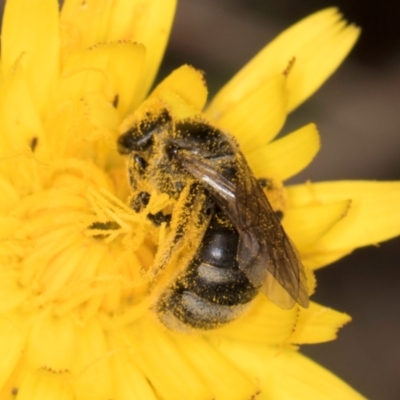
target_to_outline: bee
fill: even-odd
[[[160,269],[164,268],[173,253],[181,250],[180,245],[195,224],[201,233],[200,239],[193,256],[160,295],[154,308],[158,317],[165,326],[174,330],[213,329],[234,320],[244,312],[260,292],[282,309],[292,308],[296,303],[303,307],[308,307],[308,293],[304,268],[281,224],[279,215],[274,212],[263,190],[261,182],[256,179],[233,137],[199,118],[174,121],[166,109],[154,115],[149,115],[129,128],[118,139],[119,153],[129,155],[128,170],[131,187],[136,194],[131,203],[133,211],[140,212],[149,203],[151,190],[167,194],[174,199],[185,198],[177,217],[172,211],[173,231],[169,243],[169,254],[165,256]],[[171,215],[160,211],[146,216],[156,225],[171,224]]]

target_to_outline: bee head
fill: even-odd
[[[117,141],[118,150],[120,154],[129,154],[135,151],[143,151],[149,149],[154,142],[154,135],[162,132],[171,121],[171,118],[169,114],[166,110],[162,110],[158,115],[150,114],[139,122],[130,127],[122,134],[120,136]]]

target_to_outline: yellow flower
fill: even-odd
[[[125,159],[117,152],[116,139],[133,122],[146,118],[147,112],[167,106],[175,120],[199,115],[236,137],[255,175],[272,181],[268,194],[274,208],[284,213],[283,225],[296,246],[307,269],[310,295],[315,287],[312,271],[350,253],[353,249],[387,239],[400,233],[400,183],[357,182],[313,183],[284,188],[282,182],[306,166],[318,151],[319,137],[312,123],[281,139],[271,142],[285,122],[286,115],[309,97],[339,65],[357,39],[359,29],[347,25],[335,8],[321,11],[295,25],[270,44],[220,91],[201,115],[208,94],[201,74],[187,65],[175,71],[145,99],[158,68],[170,30],[175,7],[175,0],[66,0],[59,14],[57,0],[42,0],[27,12],[28,0],[8,0],[6,6],[1,37],[0,138],[0,239],[0,399],[165,399],[317,399],[325,398],[358,399],[363,397],[326,370],[299,354],[297,345],[333,340],[339,327],[350,320],[349,316],[312,302],[307,310],[298,306],[283,311],[260,294],[249,311],[231,323],[214,330],[184,334],[166,329],[159,321],[153,307],[160,290],[157,282],[169,279],[165,271],[155,275],[154,264],[168,250],[170,229],[164,224],[157,228],[145,215],[169,206],[177,210],[183,204],[162,194],[152,195],[145,212],[135,213],[127,204],[130,194]],[[176,255],[188,263],[188,256],[183,250]]]

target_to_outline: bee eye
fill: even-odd
[[[126,132],[119,137],[117,143],[118,147],[118,151],[122,154],[128,154],[134,151],[140,151],[144,150],[150,146],[153,142],[153,138],[155,127],[146,126],[147,130],[142,130],[140,126],[139,127],[133,126]]]
[[[143,158],[136,154],[133,157],[133,159],[137,167],[139,173],[142,174],[145,170],[148,165],[147,161]]]
[[[149,115],[139,123],[132,126],[124,133],[117,140],[118,150],[122,154],[128,154],[134,151],[142,151],[148,149],[153,143],[155,134],[158,134],[169,128],[171,118],[167,111],[163,110],[160,114],[154,115]]]
[[[146,192],[141,192],[132,200],[130,205],[132,209],[136,212],[140,212],[144,207],[146,207],[149,202],[150,198],[150,194]]]
[[[129,131],[119,137],[117,141],[118,152],[121,154],[129,154],[132,150],[134,147],[134,138],[130,133],[130,131]]]
[[[165,151],[169,159],[176,159],[176,157],[178,153],[179,149],[176,145],[170,144],[166,146]]]

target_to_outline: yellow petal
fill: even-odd
[[[285,399],[308,400],[312,399],[337,400],[361,400],[365,398],[331,373],[295,351],[255,344],[224,340],[218,343],[218,349],[239,368],[256,377],[260,383],[260,392],[257,398],[261,400],[278,399]]]
[[[266,146],[260,146],[249,153],[246,153],[249,164],[253,171],[257,177],[269,177],[283,181],[293,176],[306,167],[314,158],[320,147],[320,138],[315,124],[309,124],[280,139],[274,141]]]
[[[56,104],[64,105],[63,103],[78,101],[86,94],[91,93],[101,94],[111,105],[115,98],[115,91],[103,70],[97,69],[84,68],[66,73],[61,76],[57,90],[56,99]]]
[[[29,291],[20,286],[19,277],[14,271],[10,270],[11,271],[2,271],[0,274],[0,313],[3,314],[12,310],[19,306],[29,295]],[[0,220],[1,224],[3,222],[1,218]],[[5,244],[3,241],[3,245]]]
[[[127,27],[133,28],[133,33],[129,40],[144,44],[146,48],[145,74],[140,88],[138,88],[137,96],[138,100],[143,99],[152,85],[165,51],[175,13],[176,4],[176,0],[137,0],[136,3],[135,11],[132,15],[133,20],[130,24],[126,24]],[[114,21],[113,27],[120,24],[120,15],[116,15]]]
[[[332,256],[339,257],[343,254],[347,254],[356,248],[377,243],[399,235],[400,231],[400,182],[392,182],[344,181],[299,185],[288,187],[288,196],[293,207],[310,204],[328,204],[332,202],[351,200],[351,205],[347,215],[315,243],[306,250],[310,257],[316,254],[321,266],[333,260]],[[323,253],[327,255],[323,260]]]
[[[193,395],[175,398],[205,399],[206,398],[222,400],[234,400],[251,399],[258,391],[258,382],[250,376],[242,371],[220,354],[218,350],[214,348],[212,337],[210,337],[211,343],[201,337],[195,336],[184,335],[180,336],[176,336],[175,341],[181,354],[183,354],[196,369],[197,373],[211,391],[211,396],[195,397]]]
[[[298,318],[293,332],[289,340],[291,343],[304,344],[319,343],[334,340],[337,336],[337,331],[345,324],[351,321],[351,317],[344,313],[339,312],[312,302],[311,303],[308,309],[300,308]]]
[[[3,83],[4,76],[3,73],[3,67],[1,67],[0,70],[0,87]],[[0,66],[4,66],[3,65],[1,58],[0,59]]]
[[[8,74],[17,60],[22,56],[22,62],[26,76],[28,86],[37,111],[42,112],[43,107],[51,92],[55,87],[57,77],[59,73],[59,27],[58,4],[57,0],[43,0],[32,5],[27,9],[28,3],[24,0],[7,0],[3,21],[1,47],[3,72],[4,76]]]
[[[275,137],[282,127],[286,119],[287,109],[287,101],[286,78],[282,73],[263,81],[255,88],[245,93],[240,98],[235,91],[235,98],[229,99],[230,103],[225,103],[225,109],[215,109],[212,102],[209,109],[206,110],[206,114],[208,114],[219,128],[230,133],[235,136],[239,143],[243,152],[248,152],[266,144]]]
[[[93,84],[96,88],[95,93],[88,94],[80,98],[65,102],[58,107],[52,113],[46,126],[46,132],[48,133],[49,141],[52,151],[51,156],[55,159],[62,157],[76,157],[90,159],[102,166],[107,165],[107,160],[111,155],[109,149],[112,148],[115,142],[115,133],[120,120],[117,112],[112,104],[106,100],[102,94],[97,91],[99,86]],[[64,80],[62,84],[63,87],[62,94],[66,95],[69,93],[73,96],[77,95],[81,87],[86,84],[84,76],[77,73]],[[100,73],[96,75],[100,78]],[[96,76],[93,73],[91,77]]]
[[[147,379],[136,364],[134,360],[130,359],[129,355],[125,352],[121,352],[111,358],[111,362],[113,374],[115,399],[153,400],[157,400],[156,394]]]
[[[75,376],[74,381],[76,393],[76,398],[83,398],[86,400],[96,400],[102,398],[112,398],[113,394],[111,372],[109,363],[108,350],[105,334],[97,319],[88,322],[76,333],[79,340],[74,355],[75,365],[73,371]]]
[[[15,205],[20,198],[19,194],[18,194],[16,189],[8,180],[3,177],[0,177],[0,193],[2,194],[0,198],[0,213],[8,213]],[[0,227],[2,227],[3,223],[0,223]]]
[[[202,110],[207,100],[207,95],[208,93],[206,84],[202,72],[188,65],[185,65],[175,70],[158,85],[151,94],[150,97],[162,97],[162,91],[172,91],[181,98],[189,105],[200,111]]]
[[[284,72],[293,59],[294,63],[288,75],[287,87],[289,95],[288,109],[292,110],[316,91],[319,87],[335,70],[352,47],[359,34],[359,30],[353,26],[345,27],[345,23],[340,21],[341,17],[336,8],[328,8],[304,19],[285,31],[262,50],[226,85],[218,92],[210,106],[211,115],[217,115],[232,103],[232,99],[244,98],[244,94],[252,91],[265,80],[274,75]]]
[[[169,89],[165,89],[157,93],[157,99],[160,106],[153,109],[158,111],[161,109],[166,108],[169,112],[174,120],[193,118],[200,115],[198,109],[186,101],[180,96],[175,92]]]
[[[142,73],[145,56],[145,48],[139,44],[124,42],[126,43],[114,43],[100,44],[92,48],[76,53],[68,58],[65,65],[62,76],[66,79],[66,85],[63,85],[67,92],[64,96],[66,99],[77,98],[90,91],[96,90],[96,85],[91,82],[91,76],[100,84],[97,90],[104,90],[105,96],[110,102],[114,102],[121,115],[126,114],[137,100],[136,95],[137,88],[142,79]],[[67,78],[73,75],[81,77],[80,81],[82,86],[78,85],[73,86],[71,80]],[[75,87],[76,95],[72,98],[71,91]],[[63,97],[62,93],[58,95]]]
[[[232,338],[239,340],[252,341],[268,344],[281,344],[286,343],[292,332],[296,322],[298,311],[297,306],[289,310],[284,310],[275,305],[264,296],[260,294],[249,312],[233,322],[214,331],[213,335]]]
[[[353,25],[346,25],[346,21],[336,20],[342,16],[336,12],[329,17],[327,14],[325,25],[322,29],[315,28],[312,38],[307,38],[308,34],[297,36],[297,30],[293,26],[294,32],[290,32],[293,40],[295,37],[297,40],[293,42],[295,62],[292,70],[288,75],[288,83],[287,83],[289,94],[288,109],[289,113],[300,105],[317,91],[322,84],[334,73],[346,57],[356,42],[361,30]],[[309,29],[312,30],[315,26],[312,21],[303,30]]]
[[[108,41],[107,32],[109,28],[109,21],[115,7],[116,2],[105,0],[87,0],[83,1],[77,0],[66,0],[63,4],[61,14],[61,21],[63,25],[74,27],[71,30],[77,31],[77,37],[79,37],[79,43],[75,43],[76,46],[75,51],[85,49],[99,43],[103,43]],[[115,40],[120,39],[124,39],[122,38],[115,38]]]
[[[302,250],[302,260],[305,265],[310,269],[315,270],[324,266],[331,264],[336,261],[350,254],[354,249],[347,249],[340,251],[331,251],[325,250],[321,251],[315,250],[311,248],[309,252]]]
[[[75,338],[76,334],[72,320],[67,317],[59,318],[48,316],[37,316],[34,322],[34,325],[30,334],[28,345],[28,357],[29,361],[34,368],[38,369],[45,366],[54,371],[60,371],[71,370],[75,356],[76,342]]]
[[[77,43],[70,44],[69,51],[77,50],[87,48],[97,43],[121,40],[131,41],[143,44],[146,48],[146,56],[145,67],[146,73],[136,94],[138,102],[146,95],[158,70],[169,37],[176,6],[176,0],[138,0],[111,2],[107,0],[88,0],[84,2],[77,0],[66,0],[63,6],[61,19],[65,26],[69,26],[68,32],[79,32],[75,36],[80,38]]]
[[[62,400],[72,400],[76,398],[70,386],[69,382],[72,378],[71,374],[65,371],[52,371],[44,368],[33,372],[27,372],[23,379],[20,387],[18,387],[18,399],[27,400],[49,400],[53,399]]]
[[[43,142],[43,131],[41,122],[30,91],[24,74],[19,63],[7,76],[0,90],[0,154],[2,157],[24,153],[31,153],[30,147],[33,137]]]
[[[345,217],[351,204],[350,200],[345,200],[324,204],[308,205],[296,208],[289,208],[285,210],[283,223],[285,230],[300,252],[302,254],[302,249],[314,243],[330,230],[339,221]]]
[[[22,328],[22,325],[17,321],[21,320],[13,313],[9,313],[5,314],[2,314],[0,320],[0,353],[2,356],[0,364],[0,387],[2,388],[9,378],[17,364],[22,354],[26,342],[27,330]]]
[[[194,400],[208,398],[212,398],[209,390],[187,357],[178,348],[171,335],[161,326],[152,321],[145,321],[143,326],[136,326],[128,340],[131,340],[132,348],[131,354],[133,359],[144,374],[158,395],[163,399],[167,400],[184,399],[186,398]]]

